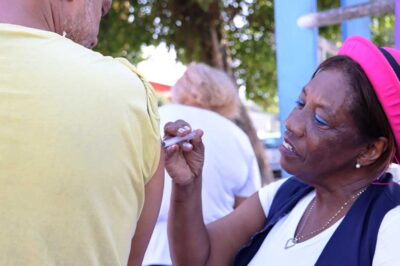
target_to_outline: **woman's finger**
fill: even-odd
[[[165,135],[172,136],[181,136],[191,132],[191,128],[189,124],[186,121],[182,120],[178,120],[174,122],[168,122],[164,127],[164,131]]]
[[[176,144],[170,146],[166,148],[165,147],[165,151],[166,159],[170,158],[172,155],[178,151],[179,151],[179,146]]]
[[[192,150],[193,149],[193,145],[192,144],[188,142],[183,142],[181,146],[183,151],[188,152]]]

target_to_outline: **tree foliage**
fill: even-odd
[[[156,45],[163,42],[177,51],[178,59],[184,63],[192,61],[200,61],[225,70],[236,78],[239,86],[246,86],[247,95],[265,108],[269,106],[276,106],[276,75],[275,64],[273,0],[140,0],[136,1],[114,0],[112,8],[109,14],[102,22],[98,51],[116,56],[124,56],[135,63],[142,59],[140,52],[141,45]]]
[[[103,21],[100,34],[100,41],[97,49],[106,54],[126,57],[134,63],[143,59],[140,51],[141,45],[157,45],[162,42],[177,51],[178,59],[184,63],[192,61],[201,61],[225,70],[236,78],[239,86],[244,86],[248,97],[256,102],[266,110],[277,110],[276,83],[276,72],[274,36],[274,21],[273,0],[138,0],[134,1],[122,0],[114,0],[111,11]],[[380,45],[393,45],[394,15],[372,19],[373,41]],[[321,35],[336,44],[340,44],[341,38],[340,25],[336,25],[319,29]],[[340,0],[317,0],[319,10],[323,10],[340,7]]]

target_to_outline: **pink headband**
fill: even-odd
[[[399,146],[400,142],[400,59],[400,52],[392,48],[378,49],[372,42],[360,37],[351,37],[345,41],[338,53],[340,55],[345,55],[351,58],[361,66],[371,83],[387,117],[396,141]],[[400,147],[397,145],[397,150],[395,156],[397,162],[400,162]]]

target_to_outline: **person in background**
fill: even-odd
[[[202,163],[204,159],[204,146],[201,140],[202,131],[197,129],[195,138],[189,142],[166,148],[166,167],[173,180],[169,224],[169,228],[173,265],[236,265],[324,266],[328,265],[357,266],[379,265],[394,266],[399,265],[400,257],[397,244],[400,237],[400,187],[386,171],[391,161],[400,162],[400,52],[390,48],[378,48],[369,41],[360,37],[352,37],[345,42],[337,55],[326,60],[317,69],[309,82],[304,86],[294,108],[285,122],[285,131],[283,137],[281,166],[294,177],[275,182],[263,188],[252,196],[230,214],[206,226],[202,223],[201,202]],[[166,138],[188,134],[191,130],[190,125],[182,120],[165,125]],[[206,151],[209,146],[204,142]]]
[[[393,177],[393,181],[398,182],[396,183],[400,183],[400,165],[397,163],[391,163],[388,168],[387,172],[391,173]]]
[[[225,72],[200,63],[191,63],[184,74],[171,89],[172,104],[163,106],[159,110],[162,128],[167,121],[181,119],[190,122],[192,126],[202,128],[205,133],[203,140],[207,146],[204,165],[202,189],[203,206],[202,211],[202,219],[206,224],[214,221],[230,213],[246,199],[260,188],[261,180],[256,158],[248,138],[243,131],[227,118],[233,119],[239,114],[239,99],[236,85]],[[171,265],[167,233],[167,221],[171,189],[171,181],[167,174],[164,190],[161,210],[142,265]]]
[[[111,7],[111,0],[0,0],[0,125],[0,246],[1,252],[0,265],[128,265],[140,265],[159,210],[163,181],[163,166],[161,154],[158,116],[155,97],[152,89],[126,60],[106,57],[91,50],[96,44],[100,21]]]

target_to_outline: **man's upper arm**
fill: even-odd
[[[164,182],[164,163],[163,152],[161,151],[160,159],[158,167],[155,173],[149,182],[145,186],[145,197],[144,206],[137,224],[136,230],[131,244],[131,250],[128,265],[130,266],[137,265],[141,265],[145,252],[147,247],[159,213],[162,198]]]

